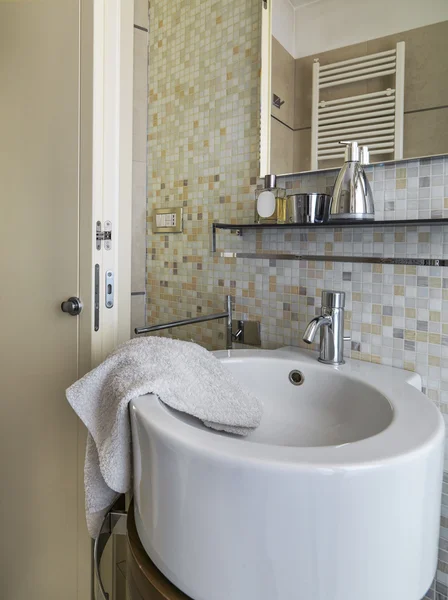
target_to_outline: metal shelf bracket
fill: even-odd
[[[95,600],[109,600],[109,595],[105,590],[101,577],[100,566],[103,553],[107,543],[112,535],[126,535],[127,531],[127,514],[124,509],[125,501],[125,495],[120,495],[109,508],[102,523],[99,534],[94,543],[94,567],[96,583],[94,596]]]

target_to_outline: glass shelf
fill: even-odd
[[[212,252],[217,252],[216,237],[217,230],[228,230],[237,231],[241,236],[244,230],[265,229],[334,229],[356,227],[376,227],[448,225],[448,218],[435,218],[431,219],[416,219],[396,220],[348,221],[330,222],[319,224],[306,223],[284,224],[244,223],[233,224],[225,223],[212,223]],[[448,267],[448,259],[438,258],[392,257],[370,256],[337,256],[329,254],[321,255],[302,255],[291,253],[281,253],[261,252],[254,253],[240,252],[225,252],[220,252],[221,258],[241,258],[277,260],[305,260],[331,262],[353,262],[385,264],[407,265],[441,267]]]
[[[213,229],[233,230],[254,229],[263,229],[276,228],[280,229],[301,228],[313,229],[334,228],[361,227],[377,227],[400,226],[405,226],[444,225],[448,225],[448,218],[435,218],[431,219],[416,219],[394,220],[373,220],[369,221],[363,220],[350,220],[334,222],[333,221],[319,224],[309,223],[294,223],[278,224],[256,223],[240,223],[236,224],[222,223],[213,223]]]

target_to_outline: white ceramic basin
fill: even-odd
[[[209,430],[194,418],[168,408],[153,395],[142,396],[131,405],[134,454],[134,489],[136,524],[142,542],[151,559],[172,582],[194,600],[396,600],[420,600],[430,585],[436,569],[445,425],[438,410],[419,389],[422,382],[417,374],[354,360],[338,368],[318,363],[314,353],[288,348],[275,351],[247,350],[215,353],[239,380],[265,401],[264,417],[259,428],[246,439]],[[303,384],[295,387],[288,378],[291,370],[299,370],[304,376]]]

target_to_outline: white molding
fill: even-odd
[[[134,3],[127,0],[80,0],[81,37],[80,42],[80,78],[81,82],[80,105],[80,178],[79,183],[80,205],[79,242],[80,264],[80,296],[85,299],[85,307],[79,322],[79,377],[101,361],[119,343],[130,338],[130,292],[132,180],[132,131]],[[78,600],[93,599],[93,579],[91,553],[91,541],[87,534],[85,519],[83,474],[86,434],[85,426],[79,421],[78,432],[78,587],[77,594]],[[95,250],[95,225],[97,221],[111,220],[113,225],[112,238],[112,250]],[[100,330],[94,332],[94,264],[100,264]],[[104,302],[105,272],[111,268],[115,275],[115,306],[111,309],[106,309]]]
[[[261,68],[260,101],[260,177],[270,173],[271,128],[271,105],[272,101],[271,78],[272,42],[272,0],[267,0],[266,7],[261,0],[262,8],[261,47]]]
[[[131,258],[132,236],[132,183],[133,171],[132,167],[133,129],[133,82],[134,60],[134,3],[127,0],[121,0],[121,33],[120,58],[121,62],[120,75],[120,93],[119,170],[120,174],[119,185],[118,238],[120,250],[117,257],[118,276],[117,281],[117,302],[118,309],[117,336],[116,341],[120,343],[129,339],[130,335],[131,303]]]
[[[131,246],[132,165],[133,43],[133,3],[126,0],[94,0],[94,46],[93,163],[93,222],[112,220],[112,250],[99,252],[93,246],[93,263],[100,264],[100,330],[94,335],[93,352],[93,363],[98,363],[119,343],[130,338]],[[104,301],[104,279],[106,270],[113,270],[115,279],[115,291],[114,308],[106,309]]]

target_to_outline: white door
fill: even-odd
[[[0,273],[1,277],[0,306],[1,351],[0,356],[0,526],[2,540],[0,552],[0,597],[5,600],[38,600],[75,599],[77,591],[77,509],[78,443],[77,420],[64,398],[64,389],[78,376],[78,318],[61,312],[61,301],[79,294],[78,236],[79,182],[79,8],[77,0],[57,0],[43,2],[0,2]]]
[[[100,42],[94,41],[94,9],[104,16],[106,3],[117,16],[120,2],[98,0],[0,0],[0,417],[0,596],[1,600],[87,600],[90,595],[90,545],[83,518],[82,464],[84,453],[84,430],[66,401],[64,390],[90,367],[92,355],[97,362],[120,337],[116,328],[129,331],[129,322],[118,317],[117,303],[109,313],[108,344],[93,329],[92,298],[94,263],[100,264],[102,283],[105,269],[116,268],[118,234],[114,232],[114,250],[109,252],[110,266],[103,250],[97,252],[93,243],[94,222],[109,208],[112,214],[121,214],[126,229],[126,209],[108,205],[99,193],[84,201],[106,168],[105,161],[92,158],[104,139],[101,127],[103,106],[95,97],[102,98],[103,76],[95,87],[95,68],[107,69],[107,52],[101,44],[107,27],[99,18]],[[79,317],[61,312],[61,301],[83,294],[84,309]],[[120,56],[120,44],[109,47],[114,61]],[[120,102],[112,90],[107,99],[112,104]],[[95,126],[101,141],[95,141]]]

